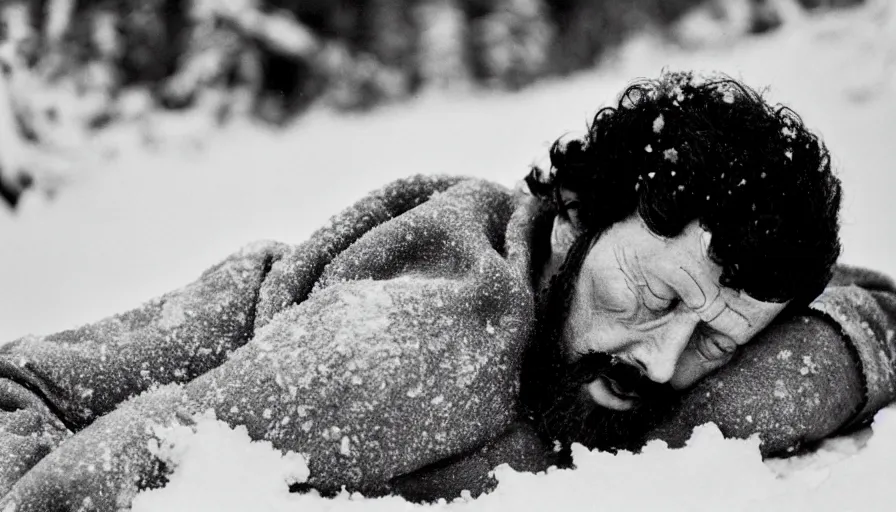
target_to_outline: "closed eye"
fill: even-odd
[[[699,337],[696,341],[696,349],[705,360],[710,361],[725,359],[732,356],[737,349],[738,345],[726,336],[704,332],[708,327],[704,325]]]
[[[671,312],[677,308],[681,301],[679,297],[667,298],[662,298],[658,297],[651,292],[644,297],[644,306],[652,312],[659,314],[665,314]]]
[[[669,314],[675,310],[680,302],[680,298],[666,299],[661,299],[650,294],[646,294],[639,297],[639,305],[626,317],[621,320],[640,329],[651,329],[664,322],[669,319]]]

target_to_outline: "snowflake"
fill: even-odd
[[[662,114],[660,114],[654,121],[652,127],[653,125],[653,132],[659,134],[662,130],[663,128],[665,123],[664,118]]]

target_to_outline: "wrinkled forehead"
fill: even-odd
[[[745,342],[766,326],[786,307],[787,303],[775,303],[758,300],[743,292],[719,284],[723,268],[708,255],[712,235],[695,221],[690,222],[680,235],[671,239],[661,237],[651,232],[638,216],[639,223],[658,243],[646,244],[646,253],[654,272],[674,290],[683,302],[705,322],[728,334],[739,342]]]

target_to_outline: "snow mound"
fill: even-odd
[[[893,510],[892,475],[896,473],[896,408],[891,406],[878,412],[871,427],[873,434],[864,447],[853,453],[846,438],[836,447],[828,451],[823,449],[806,456],[808,464],[783,478],[787,492],[782,494],[773,502],[764,503],[761,510],[782,511],[800,510],[826,512],[853,510],[874,511]]]
[[[542,475],[515,473],[507,466],[499,467],[495,474],[500,483],[495,493],[480,499],[484,509],[529,510],[595,510],[598,505],[600,510],[729,511],[754,510],[753,504],[780,492],[781,483],[773,472],[763,464],[758,448],[759,438],[744,440],[725,439],[714,424],[697,427],[685,449],[669,449],[663,441],[650,442],[638,455],[623,451],[616,455],[589,450],[574,444],[573,453],[576,469],[552,471]]]
[[[175,468],[166,487],[140,493],[134,501],[133,512],[227,512],[346,511],[353,510],[376,511],[441,510],[470,512],[563,510],[568,511],[614,510],[713,511],[797,511],[890,510],[892,498],[889,481],[896,472],[896,408],[880,410],[872,426],[873,433],[866,444],[860,435],[830,440],[814,452],[784,460],[761,461],[756,437],[745,440],[726,439],[713,423],[696,428],[685,449],[670,449],[661,441],[650,442],[639,455],[623,451],[615,455],[573,446],[576,469],[552,469],[543,474],[518,473],[505,464],[495,469],[498,489],[477,499],[465,498],[428,504],[414,504],[397,497],[371,499],[345,492],[330,500],[313,493],[301,495],[288,493],[289,483],[306,481],[309,473],[303,457],[292,453],[284,455],[266,442],[251,442],[244,427],[233,429],[209,416],[202,417],[193,428],[180,427],[166,431],[156,456]]]
[[[245,426],[232,429],[226,424],[215,419],[213,415],[205,415],[192,427],[178,426],[161,433],[162,442],[150,448],[158,458],[170,466],[176,468],[165,487],[140,493],[133,502],[132,512],[251,511],[276,511],[289,509],[297,496],[288,492],[288,484],[305,482],[310,474],[304,456],[289,452],[284,454],[265,441],[251,441]]]

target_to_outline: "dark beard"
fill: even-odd
[[[530,419],[544,441],[548,443],[559,441],[566,449],[571,443],[578,442],[589,448],[610,451],[622,450],[637,451],[647,442],[647,433],[662,422],[678,402],[678,394],[668,385],[655,383],[642,374],[640,370],[624,363],[605,353],[586,354],[572,363],[568,363],[567,351],[562,338],[576,280],[588,251],[592,245],[593,236],[581,236],[572,246],[563,265],[546,290],[538,294],[537,301],[536,335],[525,355],[522,369],[520,397],[524,415]],[[583,391],[584,385],[602,377],[612,379],[623,389],[635,392],[640,398],[637,405],[626,411],[617,411],[599,406]]]

